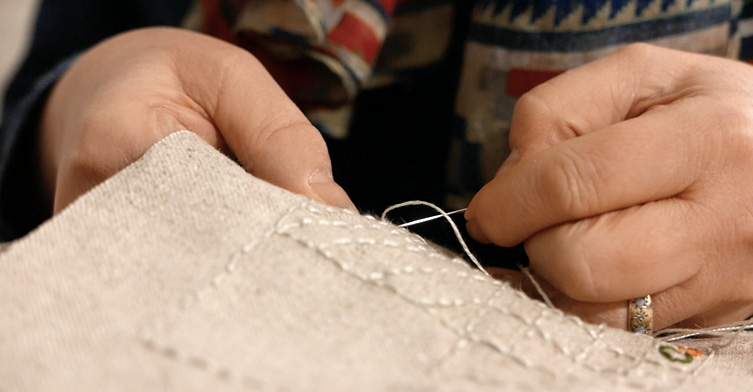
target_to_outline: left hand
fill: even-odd
[[[153,145],[169,134],[184,129],[194,132],[208,143],[238,160],[248,172],[270,183],[328,204],[356,210],[344,190],[334,182],[327,146],[320,133],[288,97],[260,61],[244,49],[206,35],[179,28],[149,27],[125,32],[105,40],[84,52],[55,85],[44,107],[39,129],[38,151],[43,181],[56,214],[81,195],[139,158]]]
[[[519,100],[514,112],[510,137],[511,155],[492,180],[473,199],[466,213],[469,232],[478,240],[510,247],[523,241],[533,270],[549,289],[555,305],[586,320],[626,328],[627,300],[652,294],[655,330],[671,326],[711,326],[745,319],[753,313],[753,67],[736,61],[641,45],[631,45],[607,57],[565,73],[533,89]]]

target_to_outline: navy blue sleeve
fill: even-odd
[[[179,26],[189,7],[192,0],[113,0],[109,1],[93,0],[43,0],[39,9],[30,48],[25,58],[5,92],[2,122],[0,126],[0,241],[8,241],[24,235],[37,226],[51,215],[51,204],[42,191],[36,147],[37,128],[40,114],[50,90],[58,79],[76,59],[78,55],[102,40],[125,31],[148,26]]]

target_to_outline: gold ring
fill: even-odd
[[[653,318],[652,301],[650,295],[646,295],[646,296],[633,299],[629,301],[628,308],[628,330],[635,333],[644,334],[652,334],[653,330]]]

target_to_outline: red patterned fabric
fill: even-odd
[[[443,55],[451,37],[452,3],[446,0],[310,0],[303,1],[282,0],[202,0],[198,8],[201,31],[246,48],[259,58],[289,95],[323,131],[336,136],[346,134],[350,105],[359,91],[376,79],[381,84],[395,79],[404,70],[415,70],[436,63]],[[383,51],[385,43],[394,47]],[[388,30],[394,39],[388,39]]]
[[[507,142],[513,109],[518,98],[533,87],[564,71],[602,57],[631,42],[647,42],[656,45],[747,60],[753,58],[753,0],[716,0],[708,2],[677,0],[475,0],[466,41],[455,109],[457,138],[451,147],[449,186],[451,195],[448,208],[463,208],[475,192],[492,177],[509,152]],[[203,0],[203,28],[205,32],[245,46],[260,58],[291,97],[323,131],[335,136],[345,135],[348,128],[349,106],[360,89],[389,82],[409,71],[419,70],[441,60],[452,36],[452,0]]]

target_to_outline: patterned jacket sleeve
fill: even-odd
[[[95,0],[42,0],[38,12],[32,39],[26,56],[6,90],[0,132],[0,240],[5,241],[17,238],[25,234],[51,215],[49,202],[45,202],[40,182],[35,145],[39,117],[47,96],[57,80],[83,51],[106,38],[125,31],[141,27],[162,25],[169,26],[179,26],[190,4],[190,0],[169,0],[161,1],[139,0],[116,0],[104,2]]]

